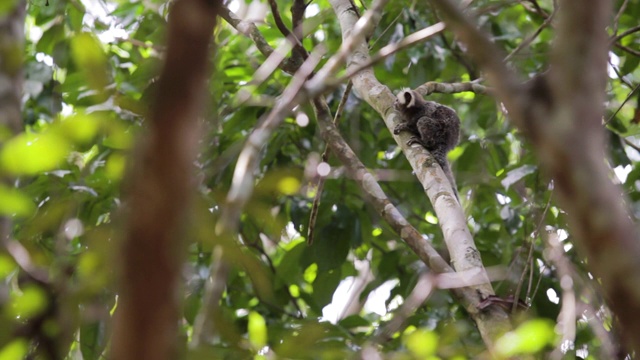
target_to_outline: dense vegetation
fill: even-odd
[[[447,259],[457,259],[443,215],[459,204],[431,202],[423,179],[438,181],[438,172],[416,170],[417,156],[389,131],[390,101],[372,96],[356,77],[351,88],[345,65],[353,67],[357,45],[341,50],[346,21],[339,18],[340,1],[232,1],[215,9],[218,19],[205,55],[208,38],[183,43],[179,33],[194,35],[209,18],[188,13],[188,25],[166,26],[174,7],[162,0],[4,0],[0,5],[0,216],[0,360],[26,358],[59,359],[133,358],[136,352],[111,336],[111,329],[129,329],[133,346],[171,350],[164,357],[211,358],[396,358],[400,359],[506,357],[524,353],[543,358],[578,357],[596,359],[623,357],[640,349],[640,335],[629,328],[624,311],[640,306],[640,298],[627,297],[623,287],[609,286],[611,278],[637,280],[628,273],[607,274],[601,270],[618,261],[633,270],[626,257],[594,258],[588,233],[600,235],[602,255],[622,238],[631,258],[640,259],[638,235],[607,227],[606,206],[587,200],[579,180],[593,181],[593,193],[628,208],[628,217],[637,222],[640,203],[639,169],[640,75],[640,1],[616,1],[607,15],[608,67],[593,68],[571,54],[590,58],[589,46],[560,56],[571,14],[563,15],[563,1],[466,1],[472,18],[504,54],[496,53],[525,81],[552,71],[566,59],[589,79],[591,72],[608,74],[605,88],[595,88],[604,98],[595,139],[587,121],[557,140],[545,130],[521,121],[490,63],[464,33],[469,32],[441,1],[355,2],[359,14],[376,26],[366,35],[371,56],[392,43],[400,45],[358,76],[378,81],[392,90],[426,84],[423,94],[456,110],[462,122],[461,142],[449,155],[457,181],[466,227],[493,282],[475,291],[449,290],[439,274],[449,272],[416,251],[416,246],[433,246]],[[587,137],[618,192],[599,192],[602,179],[557,148]],[[134,289],[167,295],[154,299],[180,315],[137,312]],[[550,104],[571,104],[571,98],[552,88],[564,79],[551,77],[541,96]],[[325,100],[338,130],[355,155],[352,159],[323,121]],[[445,19],[448,28],[437,28],[413,45],[398,42]],[[160,323],[165,319],[177,325],[143,337],[139,322]],[[409,246],[404,225],[416,228],[425,244]],[[575,209],[582,207],[605,225],[588,227]],[[485,328],[494,321],[513,330],[499,338]],[[372,181],[386,204],[375,204],[370,197]],[[324,72],[338,54],[345,54],[331,72]],[[388,213],[404,216],[408,224],[395,223]],[[168,242],[134,243],[156,236]],[[114,322],[123,303],[132,308]],[[588,24],[575,30],[591,37]],[[180,86],[193,75],[195,87]],[[606,136],[607,146],[600,148],[599,135]],[[206,79],[194,70],[207,67]],[[524,85],[537,89],[535,79]],[[195,4],[205,0],[175,0]],[[368,169],[376,182],[363,175]]]

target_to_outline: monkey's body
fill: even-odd
[[[457,191],[456,184],[446,157],[448,152],[456,146],[459,140],[460,120],[453,109],[431,101],[425,101],[421,95],[413,90],[403,89],[397,96],[394,106],[401,116],[402,122],[395,127],[393,131],[396,135],[403,131],[408,131],[414,135],[406,145],[419,144],[426,148],[440,165],[447,176],[457,197]]]

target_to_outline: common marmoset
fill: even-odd
[[[393,131],[396,135],[403,131],[408,131],[414,135],[407,143],[407,145],[420,144],[426,148],[440,165],[448,178],[454,191],[456,198],[458,198],[456,183],[446,157],[448,152],[456,146],[459,140],[460,121],[455,111],[449,107],[430,101],[425,101],[421,95],[412,89],[402,89],[398,94],[394,104],[395,109],[401,114],[402,122],[395,127]]]

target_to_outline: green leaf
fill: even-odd
[[[626,55],[624,57],[624,62],[622,66],[620,67],[620,71],[621,75],[626,75],[637,69],[639,64],[640,64],[640,57],[636,56]],[[630,38],[632,37],[627,37]]]
[[[24,359],[27,354],[29,348],[29,344],[26,340],[21,338],[17,338],[6,345],[0,350],[0,360],[11,360]]]
[[[75,6],[67,6],[67,21],[70,26],[71,30],[76,31],[82,31],[82,23],[85,12],[81,2],[72,4]]]
[[[46,31],[43,34],[36,46],[36,51],[41,52],[47,54],[53,54],[54,48],[59,42],[64,41],[66,36],[63,23],[59,23],[52,26]]]
[[[11,257],[5,254],[0,254],[0,280],[4,279],[14,271],[18,268],[14,261]]]
[[[133,136],[130,128],[125,128],[124,125],[112,122],[110,122],[109,125],[108,134],[102,142],[103,145],[111,148],[120,150],[129,149],[133,144]]]
[[[22,218],[31,216],[36,211],[36,207],[32,200],[19,189],[11,188],[4,185],[0,184],[0,214],[6,216],[17,217]]]
[[[9,305],[8,310],[11,316],[22,319],[28,319],[37,316],[45,310],[48,303],[47,294],[41,287],[34,285],[27,285],[21,290],[14,290],[10,295]]]
[[[254,349],[258,350],[267,345],[267,328],[265,319],[258,313],[253,311],[248,314],[248,328],[249,340],[252,345]]]
[[[540,351],[545,347],[552,344],[556,337],[554,330],[554,323],[548,319],[534,319],[521,324],[517,329],[502,336],[496,343],[496,350],[501,354],[505,356],[512,356],[520,354],[534,354]]]
[[[32,175],[55,169],[62,163],[69,152],[70,148],[68,142],[63,137],[51,132],[41,134],[23,133],[18,135],[7,142],[0,152],[0,163],[4,170],[14,175]]]
[[[289,284],[298,283],[302,276],[302,266],[300,263],[301,256],[307,246],[305,242],[300,239],[295,246],[287,251],[282,258],[279,263],[276,264],[276,273],[275,286],[279,287],[286,283]]]
[[[361,243],[361,235],[359,221],[353,212],[346,206],[340,204],[333,215],[331,222],[318,231],[316,238],[313,244],[305,249],[302,260],[303,266],[307,266],[314,262],[317,263],[320,272],[326,271],[337,268],[343,264],[346,257],[352,244],[357,244]]]
[[[342,273],[337,269],[327,271],[319,272],[313,284],[313,292],[312,297],[316,302],[319,307],[323,307],[331,302],[334,293],[342,278]]]
[[[104,321],[98,321],[82,326],[80,330],[80,350],[84,360],[102,359],[102,354],[106,346],[108,338],[106,329],[106,325]]]
[[[439,336],[432,331],[424,329],[416,329],[418,330],[403,334],[402,341],[413,355],[418,358],[427,358],[435,354],[438,347]]]
[[[79,113],[62,119],[60,122],[56,123],[57,127],[61,133],[65,135],[66,138],[75,143],[84,144],[88,143],[96,136],[101,125],[101,120],[97,115],[90,114]]]
[[[71,39],[71,52],[74,62],[84,75],[91,88],[101,92],[109,85],[108,66],[107,59],[99,41],[91,34],[86,33],[80,33]]]
[[[371,326],[371,322],[359,315],[351,315],[339,321],[339,325],[342,326],[346,328],[354,328],[367,326]]]
[[[124,175],[125,170],[126,166],[126,158],[123,154],[119,153],[115,153],[110,155],[106,163],[105,170],[105,174],[109,179],[114,180],[120,180]]]
[[[188,295],[184,302],[184,316],[186,321],[191,325],[193,325],[196,317],[201,306],[201,294],[195,293]]]
[[[501,184],[507,189],[514,184],[524,177],[536,171],[537,167],[532,165],[524,165],[508,172],[505,178],[501,180]]]

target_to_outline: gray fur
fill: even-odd
[[[401,116],[402,122],[397,125],[393,131],[396,135],[403,131],[408,131],[413,135],[406,145],[419,144],[426,148],[440,165],[447,176],[457,197],[457,190],[455,181],[446,157],[448,152],[456,146],[459,140],[460,121],[454,110],[446,106],[430,101],[425,101],[421,95],[413,90],[403,88],[397,96],[394,106]]]

